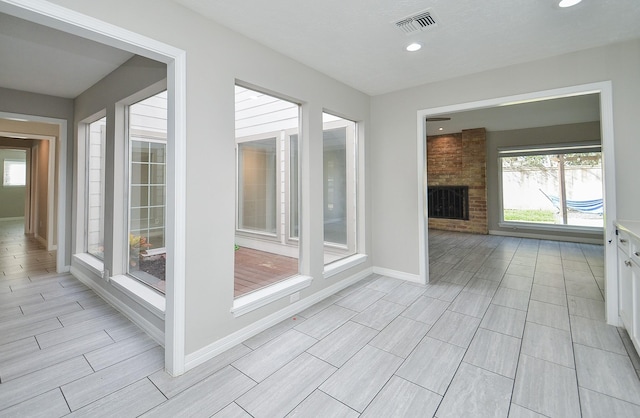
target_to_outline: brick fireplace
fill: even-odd
[[[444,230],[488,234],[486,179],[486,132],[484,128],[464,130],[459,133],[427,137],[427,175],[428,187],[433,188],[468,186],[468,220],[461,219],[429,218],[429,228]]]

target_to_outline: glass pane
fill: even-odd
[[[131,186],[131,201],[130,203],[131,207],[149,206],[148,191],[150,187],[144,186]]]
[[[86,164],[87,190],[85,203],[86,207],[86,228],[87,234],[86,251],[89,253],[102,260],[104,259],[104,222],[105,168],[104,163],[105,159],[106,131],[106,117],[89,124],[88,129]]]
[[[131,167],[131,184],[149,184],[149,164],[143,164],[132,162]]]
[[[157,143],[150,143],[150,162],[159,163],[165,163],[166,144]]]
[[[355,123],[329,114],[323,113],[324,124],[323,137],[323,209],[324,231],[324,262],[328,264],[356,253],[356,190],[357,171],[355,154],[356,146]]]
[[[129,260],[128,273],[148,285],[164,293],[165,283],[166,249],[165,250],[166,143],[167,102],[166,91],[129,107],[129,141],[130,145],[129,190]]]
[[[150,164],[150,171],[149,184],[165,184],[165,164]]]
[[[136,141],[132,141],[131,150],[131,162],[149,162],[149,147],[147,142]]]
[[[603,193],[601,152],[579,153],[567,154],[563,156],[565,167],[564,171],[566,196],[567,224],[573,225],[603,227]]]
[[[235,240],[234,296],[238,297],[298,274],[299,249],[297,239],[298,232],[297,191],[298,187],[297,178],[298,165],[297,150],[297,137],[299,117],[299,105],[236,85],[235,119],[237,155],[236,178],[236,197],[237,228]]]
[[[165,186],[149,186],[149,206],[165,206]]]
[[[346,186],[347,182],[346,153],[346,127],[341,129],[325,130],[323,133],[324,148],[323,157],[324,220],[324,240],[327,242],[347,245],[347,230],[346,226],[347,218],[347,197]]]
[[[502,174],[503,214],[505,221],[603,227],[602,173],[601,154],[597,153],[584,153],[501,157]]]
[[[298,178],[299,174],[298,169],[299,152],[298,139],[298,134],[290,135],[289,168],[289,194],[290,198],[289,211],[290,215],[289,230],[289,238],[299,238],[299,200],[298,196],[299,192],[299,185]]]
[[[143,230],[148,228],[149,213],[149,209],[145,207],[146,208],[132,208],[130,212],[130,226],[131,230]]]
[[[277,195],[276,138],[267,139],[239,144],[239,164],[241,168],[239,173],[240,201],[239,228],[244,229],[258,231],[275,234],[277,221]]]

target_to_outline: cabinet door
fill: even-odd
[[[618,273],[619,307],[619,315],[624,326],[631,335],[632,332],[633,311],[632,274],[632,263],[629,256],[629,241],[628,236],[621,231],[619,231],[617,246]]]
[[[632,284],[631,289],[631,300],[632,304],[631,309],[631,323],[630,327],[625,326],[637,350],[640,350],[640,265],[634,262],[633,261],[631,269],[631,280]]]

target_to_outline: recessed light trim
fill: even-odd
[[[423,46],[419,43],[412,43],[408,45],[407,44],[406,51],[411,52],[415,52],[421,49],[422,47]]]
[[[574,6],[581,2],[583,0],[560,0],[558,6],[562,8],[566,8]]]

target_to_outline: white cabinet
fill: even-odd
[[[629,334],[637,350],[640,351],[640,231],[636,232],[635,226],[640,227],[640,222],[630,222],[618,221],[616,226],[618,277],[618,292],[619,314],[622,324]]]

